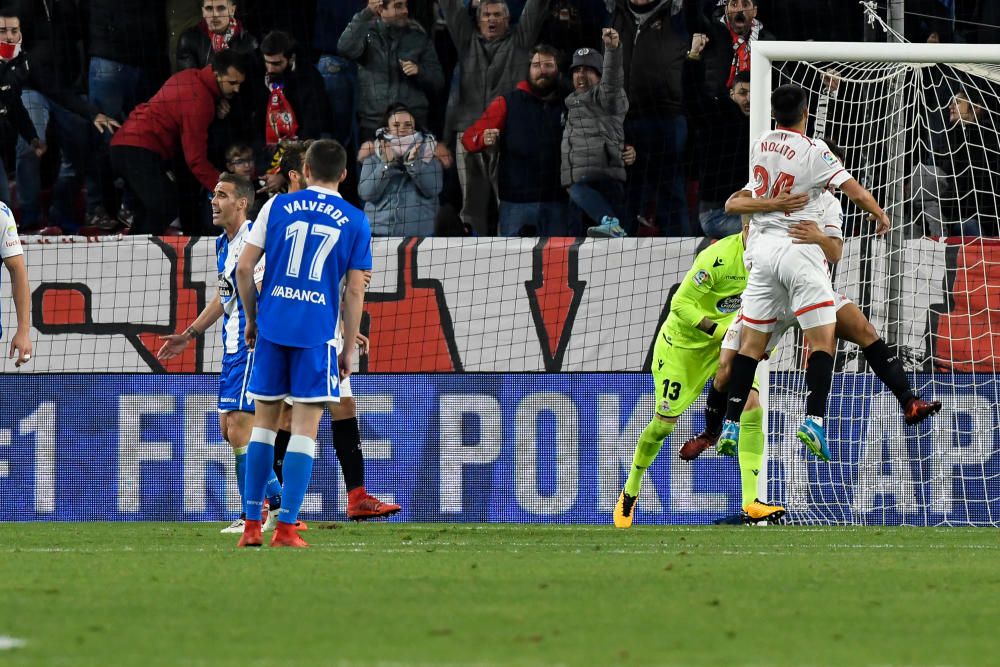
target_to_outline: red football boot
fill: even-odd
[[[262,530],[262,522],[258,520],[257,521],[246,519],[244,527],[244,531],[237,545],[238,548],[249,547],[259,547],[263,545]]]
[[[271,547],[282,547],[303,548],[310,546],[299,536],[295,525],[286,523],[279,521],[272,537],[270,544]]]
[[[347,516],[350,520],[359,521],[390,516],[400,511],[402,506],[396,504],[384,503],[375,497],[368,494],[363,486],[351,490],[348,495],[348,505],[346,511]]]
[[[696,459],[702,452],[716,444],[722,432],[711,434],[704,431],[694,437],[688,440],[683,444],[679,451],[679,456],[682,460],[689,461]]]
[[[296,522],[295,526],[294,526],[297,531],[301,531],[308,530],[308,525],[303,521],[300,520]]]
[[[905,423],[911,425],[919,423],[928,417],[940,411],[942,404],[938,401],[927,402],[913,395],[906,403],[904,409]]]

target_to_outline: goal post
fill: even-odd
[[[852,366],[856,374],[834,380],[828,430],[835,460],[826,468],[796,451],[792,413],[805,402],[801,334],[789,332],[780,342],[778,351],[761,370],[766,445],[760,478],[760,497],[787,504],[791,521],[810,523],[997,524],[1000,520],[1000,455],[984,445],[980,456],[970,454],[969,442],[976,430],[998,418],[995,394],[989,397],[991,415],[968,415],[970,396],[982,398],[983,375],[1000,371],[1000,348],[995,356],[981,338],[1000,334],[1000,314],[994,326],[990,314],[1000,306],[1000,267],[993,284],[994,241],[967,237],[943,239],[969,219],[996,219],[995,208],[980,210],[1000,194],[1000,153],[987,162],[989,175],[975,174],[963,182],[959,160],[968,158],[966,147],[953,145],[946,101],[932,100],[930,88],[938,86],[948,98],[961,90],[975,108],[984,152],[989,157],[1000,123],[1000,48],[994,45],[758,41],[751,52],[750,144],[772,127],[770,100],[772,88],[784,83],[801,84],[810,98],[810,115],[822,114],[817,127],[830,126],[849,156],[847,169],[874,194],[893,222],[887,237],[874,237],[854,205],[845,201],[845,256],[836,269],[834,288],[851,296],[893,350],[904,359],[915,390],[938,396],[946,406],[932,424],[906,430],[890,393],[886,402],[859,351],[838,347],[837,369]],[[959,343],[939,344],[952,331],[954,293],[972,268],[983,270],[981,299],[973,296],[960,330],[969,332]],[[917,219],[927,214],[927,204],[960,211],[956,218],[939,213],[934,241],[924,237]],[[939,175],[933,187],[914,177],[919,169]],[[836,86],[828,88],[827,72],[849,91],[837,101]],[[837,121],[827,118],[827,103],[839,110]],[[878,436],[873,425],[885,422],[888,430]],[[822,136],[811,120],[809,131]]]

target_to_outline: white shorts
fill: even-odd
[[[797,319],[794,314],[788,311],[775,324],[770,332],[770,336],[765,347],[768,355],[778,343],[786,331],[796,325]],[[740,339],[743,326],[743,318],[741,312],[727,330],[722,343],[722,349],[738,351],[740,346]],[[836,299],[835,312],[839,311],[844,306],[852,302],[850,298],[843,294],[837,294]]]
[[[751,266],[746,288],[742,296],[742,319],[748,327],[766,333],[773,331],[779,321],[787,313],[793,313],[803,330],[835,323],[837,298],[832,288],[825,260],[818,246],[809,244],[792,244],[788,237],[761,233],[753,239]]]

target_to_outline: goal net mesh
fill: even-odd
[[[847,170],[871,191],[893,220],[893,231],[879,238],[861,211],[844,197],[845,256],[834,270],[834,288],[854,301],[905,366],[914,390],[924,398],[941,400],[942,412],[917,426],[904,425],[900,404],[871,372],[857,346],[839,342],[827,423],[832,462],[823,463],[808,455],[794,434],[804,415],[806,351],[800,331],[787,332],[769,366],[768,496],[786,505],[793,523],[945,525],[995,525],[1000,517],[1000,499],[995,492],[1000,466],[997,450],[997,366],[1000,343],[1000,244],[998,237],[997,194],[999,190],[1000,67],[984,65],[866,62],[773,62],[772,85],[794,83],[807,90],[810,101],[810,136],[831,138],[845,150]]]

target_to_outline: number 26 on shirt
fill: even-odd
[[[794,176],[783,172],[779,173],[772,187],[770,183],[770,176],[767,170],[761,164],[754,167],[754,178],[756,186],[754,190],[755,196],[759,198],[766,195],[772,198],[776,197],[785,189],[790,190],[794,183]],[[770,191],[769,195],[766,194]]]
[[[307,236],[320,236],[322,240],[310,264],[308,276],[309,280],[321,281],[323,269],[327,258],[337,242],[341,233],[339,229],[326,225],[313,225],[310,230],[310,224],[301,220],[289,225],[286,229],[285,240],[291,239],[292,246],[285,275],[294,278],[299,277],[304,254]]]

